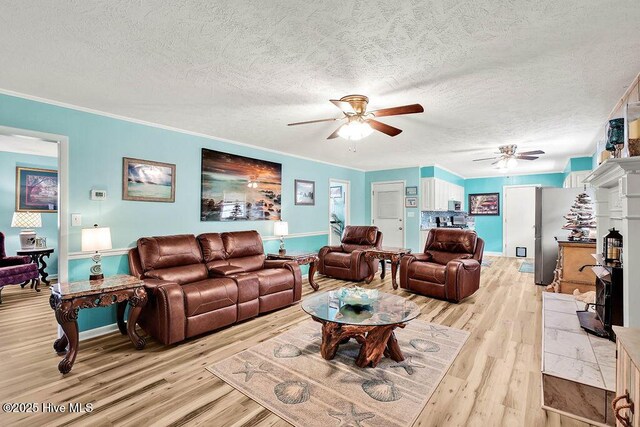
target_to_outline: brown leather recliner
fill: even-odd
[[[400,287],[427,296],[450,301],[456,303],[469,296],[479,289],[480,275],[484,246],[484,240],[478,237],[475,231],[445,228],[430,229],[425,246],[424,253],[403,256],[400,267]]]
[[[138,323],[148,333],[165,344],[170,344],[244,320],[272,310],[289,306],[301,298],[301,273],[297,263],[282,261],[265,261],[261,237],[255,230],[246,232],[210,233],[198,236],[182,235],[140,238],[129,254],[130,273],[144,280],[149,298],[140,315]]]
[[[318,270],[320,274],[339,279],[354,281],[361,281],[370,275],[370,269],[364,257],[364,249],[377,248],[381,248],[382,242],[382,233],[374,226],[346,226],[342,235],[341,245],[337,246],[325,246],[320,249]],[[374,265],[374,274],[378,268],[377,261]]]

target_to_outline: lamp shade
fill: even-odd
[[[274,230],[273,232],[275,236],[285,236],[289,234],[288,231],[288,223],[284,221],[276,221],[274,224]]]
[[[42,227],[42,223],[41,214],[36,212],[14,212],[11,223],[11,227],[22,228],[37,228]]]
[[[112,247],[110,228],[108,227],[102,227],[94,226],[96,227],[82,229],[81,244],[81,251],[97,251],[111,249]]]

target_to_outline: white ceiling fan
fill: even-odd
[[[517,145],[505,145],[499,147],[499,152],[495,153],[497,156],[485,158],[475,159],[472,161],[482,161],[495,160],[490,164],[496,166],[499,170],[504,171],[515,168],[518,164],[518,160],[523,160],[532,161],[538,159],[540,154],[545,154],[545,152],[541,150],[536,150],[518,153],[516,155]]]

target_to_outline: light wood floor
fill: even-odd
[[[53,313],[48,304],[48,288],[39,294],[13,285],[4,289],[0,313],[0,402],[49,402],[53,403],[92,402],[95,408],[91,414],[8,414],[0,412],[0,425],[153,425],[280,426],[288,424],[205,370],[205,367],[284,331],[307,317],[298,305],[176,345],[165,347],[150,339],[144,351],[135,351],[126,338],[117,333],[81,342],[80,351],[72,372],[64,377],[57,372],[58,357],[51,346],[56,336],[56,326]],[[519,260],[495,257],[492,267],[483,268],[481,290],[458,306],[392,289],[389,277],[383,282],[377,276],[370,286],[407,296],[421,306],[421,319],[470,331],[471,335],[459,356],[421,414],[415,426],[582,426],[586,424],[540,409],[541,295],[543,288],[533,284],[533,274],[518,273]],[[343,282],[323,278],[319,280],[321,291],[340,286]],[[305,282],[303,298],[312,291]]]

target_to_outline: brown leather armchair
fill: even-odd
[[[382,233],[374,226],[346,226],[343,233],[340,246],[325,246],[319,250],[319,261],[318,269],[319,273],[331,277],[344,280],[357,281],[361,281],[368,277],[370,273],[369,267],[364,257],[365,252],[364,250],[372,248],[380,248],[382,244]],[[377,271],[378,263],[374,263],[374,273]]]
[[[481,265],[484,247],[484,240],[478,237],[475,231],[445,228],[430,229],[425,246],[424,253],[407,255],[402,258],[400,268],[400,284],[401,288],[427,296],[457,303],[479,289]]]

